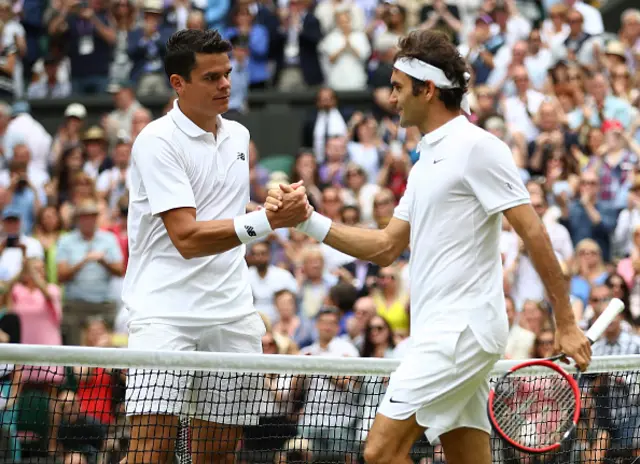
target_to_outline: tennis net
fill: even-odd
[[[176,421],[156,425],[155,438],[170,430],[175,439],[170,442],[154,441],[152,451],[169,453],[174,463],[221,462],[242,464],[259,463],[362,463],[363,445],[390,375],[399,363],[395,359],[333,358],[301,356],[137,351],[109,348],[58,347],[27,345],[1,345],[0,350],[0,463],[56,463],[103,464],[118,463],[126,454],[130,442],[137,432],[125,415],[125,377],[143,369],[155,390],[172,399]],[[582,377],[583,413],[574,437],[560,451],[541,457],[530,458],[515,452],[496,437],[492,438],[494,463],[630,463],[640,452],[640,355],[595,358],[588,373]],[[241,439],[236,442],[227,435],[218,437],[218,445],[227,445],[223,457],[203,459],[205,445],[213,440],[205,440],[196,417],[211,418],[223,423],[243,423]],[[429,445],[423,438],[414,445],[411,456],[416,464],[445,463],[441,447]],[[129,389],[137,404],[146,401],[149,390],[147,385]],[[494,379],[507,371],[516,362],[499,361],[491,375]],[[534,383],[539,378],[540,372],[532,368],[525,377]],[[191,396],[183,394],[190,385]],[[214,395],[209,388],[213,385],[218,393]],[[247,422],[255,415],[257,422]]]

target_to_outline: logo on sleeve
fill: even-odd
[[[244,227],[249,237],[256,237],[257,235],[253,227],[251,226],[245,225]]]
[[[506,186],[511,190],[513,190],[513,185],[511,183],[507,182],[506,181]]]
[[[246,157],[244,153],[238,152],[237,157],[238,161],[239,160],[245,161]]]

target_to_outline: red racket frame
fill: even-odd
[[[540,366],[550,368],[554,370],[562,376],[569,384],[573,392],[576,403],[575,411],[572,420],[573,426],[565,436],[567,436],[575,429],[580,415],[581,407],[581,398],[578,384],[575,379],[559,366],[549,359],[539,359],[525,362],[517,365],[510,369],[506,374],[502,376],[501,380],[519,370],[533,366]],[[489,394],[488,405],[488,415],[493,428],[497,433],[513,447],[521,451],[531,454],[541,454],[556,450],[561,446],[561,442],[541,448],[533,448],[522,445],[516,442],[505,434],[497,424],[493,408],[495,397],[495,390],[492,388]],[[553,360],[559,357],[554,357]]]

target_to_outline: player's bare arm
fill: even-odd
[[[410,237],[410,227],[409,223],[393,217],[384,230],[375,230],[343,225],[338,223],[332,222],[326,217],[314,212],[302,227],[323,229],[324,237],[311,233],[309,235],[344,253],[362,260],[370,261],[384,267],[393,263],[408,246]],[[284,199],[293,190],[294,186],[281,185],[279,189],[273,189],[269,190],[265,206],[267,210],[277,215],[282,213],[285,205]]]
[[[202,221],[196,221],[196,208],[177,208],[162,213],[162,219],[172,242],[181,255],[186,259],[208,256],[223,253],[242,244],[233,219]],[[267,210],[266,215],[272,230],[284,227],[292,227],[308,218],[311,212],[308,204],[304,187],[300,187],[284,195],[278,212]]]
[[[556,343],[557,349],[574,359],[581,370],[585,370],[590,362],[591,358],[591,347],[590,342],[578,326],[570,303],[568,289],[559,263],[556,257],[546,230],[543,224],[529,203],[509,209],[503,213],[523,241],[530,258],[544,285],[553,307],[557,326]]]

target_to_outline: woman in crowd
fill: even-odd
[[[602,254],[599,246],[593,239],[583,239],[576,245],[576,252],[577,258],[575,261],[574,275],[571,281],[571,294],[581,299],[585,305],[587,304],[591,287],[594,285],[599,285],[603,284],[608,276],[602,257]]]
[[[377,314],[385,318],[393,331],[400,330],[406,330],[409,326],[409,316],[408,312],[409,296],[404,289],[400,279],[399,269],[395,266],[390,266],[385,268],[380,269],[377,279],[377,284],[371,294],[376,306]]]
[[[34,237],[39,241],[43,248],[45,256],[46,281],[57,285],[57,263],[56,258],[57,242],[61,234],[62,225],[60,216],[56,207],[52,206],[46,206],[40,210],[36,223],[34,233]]]
[[[361,352],[361,357],[387,358],[392,357],[395,346],[393,332],[390,325],[384,317],[376,314],[368,323],[365,329],[364,342]]]

